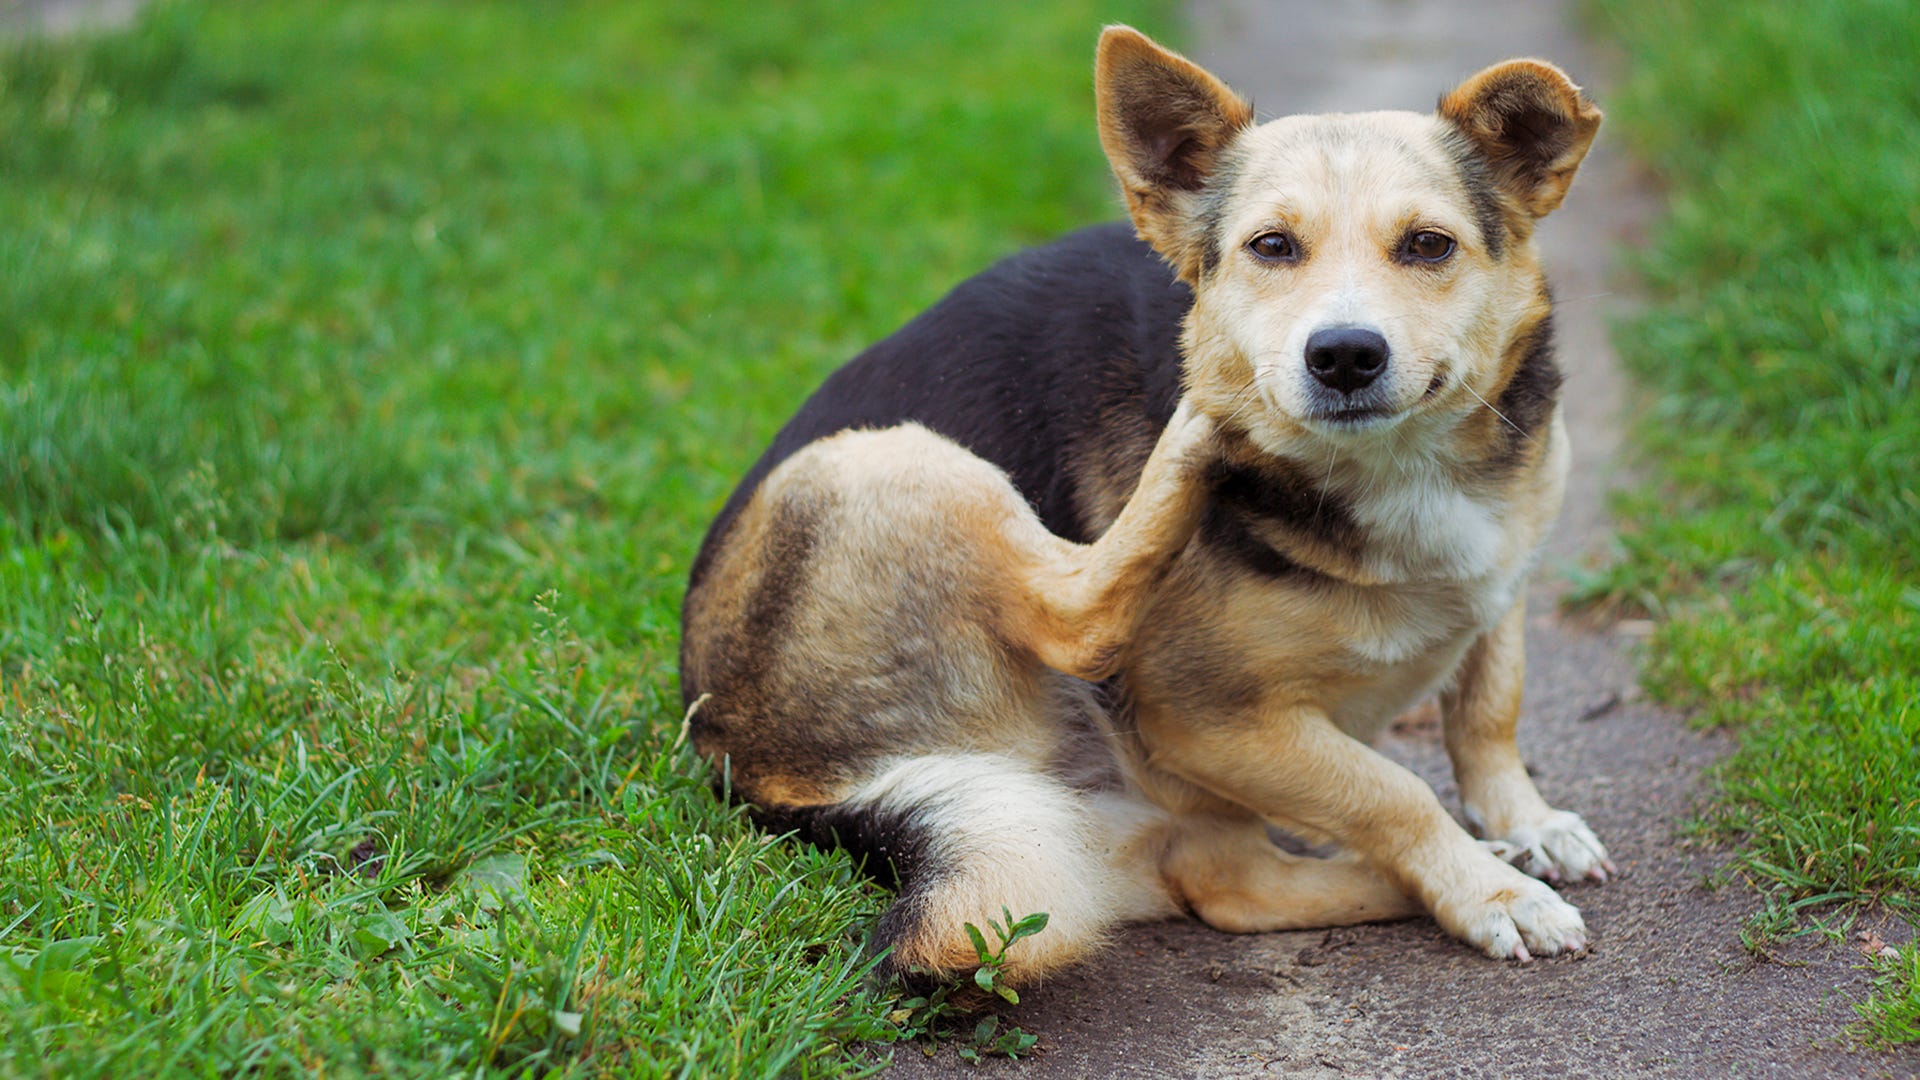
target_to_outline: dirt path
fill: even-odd
[[[34,34],[57,36],[88,30],[108,29],[128,23],[147,0],[0,0],[0,36]]]
[[[1676,834],[1719,742],[1638,701],[1628,635],[1590,633],[1557,618],[1551,598],[1567,566],[1606,542],[1605,496],[1618,446],[1622,385],[1605,327],[1623,304],[1614,254],[1647,223],[1653,205],[1620,152],[1617,132],[1604,132],[1563,209],[1543,226],[1542,242],[1556,290],[1576,470],[1565,513],[1538,578],[1530,629],[1523,749],[1549,801],[1583,813],[1626,873],[1611,884],[1570,888],[1597,940],[1589,957],[1516,966],[1487,961],[1424,921],[1333,931],[1229,937],[1188,921],[1134,927],[1101,959],[1032,993],[1007,1017],[1041,1036],[1042,1056],[969,1068],[947,1052],[930,1061],[904,1047],[891,1076],[1152,1077],[1495,1077],[1550,1074],[1573,1077],[1920,1077],[1920,1053],[1890,1057],[1849,1053],[1838,1038],[1867,982],[1851,949],[1802,945],[1773,950],[1778,962],[1755,961],[1740,945],[1739,928],[1753,901],[1739,887],[1713,894],[1700,886],[1715,854],[1676,847]],[[1609,71],[1574,27],[1574,3],[1386,0],[1318,4],[1215,0],[1194,5],[1191,55],[1254,99],[1263,119],[1290,112],[1430,107],[1440,91],[1483,65],[1512,55],[1537,55],[1560,63],[1606,107]],[[1457,809],[1456,791],[1432,720],[1400,725],[1381,748],[1419,772]]]

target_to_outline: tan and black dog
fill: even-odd
[[[962,924],[1047,911],[1049,929],[1012,947],[1007,974],[1029,981],[1083,955],[1119,922],[1189,911],[1223,931],[1315,927],[1430,913],[1451,933],[1498,959],[1581,951],[1589,940],[1579,912],[1535,877],[1604,879],[1612,866],[1582,819],[1542,800],[1517,754],[1524,583],[1560,500],[1569,456],[1557,404],[1548,291],[1531,241],[1536,221],[1559,205],[1601,121],[1599,112],[1555,66],[1523,59],[1487,68],[1441,99],[1437,112],[1293,116],[1256,126],[1250,106],[1207,72],[1123,26],[1101,36],[1096,70],[1100,134],[1136,227],[1094,227],[996,265],[834,374],[789,423],[735,492],[706,538],[685,599],[682,677],[695,747],[718,762],[763,823],[861,853],[900,890],[874,935],[895,970],[957,973],[978,963]],[[1425,784],[1366,745],[1398,711],[1436,691],[1473,840]],[[1342,852],[1326,859],[1290,855],[1269,841],[1269,823]]]

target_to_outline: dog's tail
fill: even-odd
[[[1045,912],[1047,928],[1008,947],[1002,973],[1010,984],[1028,984],[1097,948],[1117,922],[1170,913],[1174,909],[1159,875],[1159,847],[1165,842],[1161,813],[1144,801],[1119,792],[1088,793],[1075,790],[1019,759],[999,754],[967,752],[923,756],[889,762],[845,800],[827,806],[761,811],[757,816],[772,829],[796,831],[816,844],[841,846],[865,859],[868,871],[898,885],[898,896],[876,925],[872,947],[887,952],[880,969],[885,975],[948,977],[978,968],[981,963],[965,925],[975,925],[993,950],[1000,946],[988,924]]]

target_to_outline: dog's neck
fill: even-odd
[[[1324,440],[1275,455],[1240,432],[1229,432],[1213,476],[1215,503],[1204,530],[1212,542],[1226,544],[1253,558],[1263,546],[1298,569],[1359,586],[1477,580],[1510,568],[1515,554],[1505,520],[1515,493],[1510,485],[1485,483],[1483,461],[1453,457],[1443,433],[1392,431],[1373,439]]]

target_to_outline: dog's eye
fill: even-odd
[[[1257,236],[1248,243],[1247,247],[1256,257],[1264,261],[1273,262],[1291,261],[1297,254],[1297,248],[1292,238],[1285,233],[1277,232],[1269,232]]]
[[[1439,262],[1450,256],[1456,248],[1453,239],[1441,233],[1429,230],[1423,230],[1413,234],[1407,238],[1402,247],[1402,257],[1413,261],[1428,262]]]

